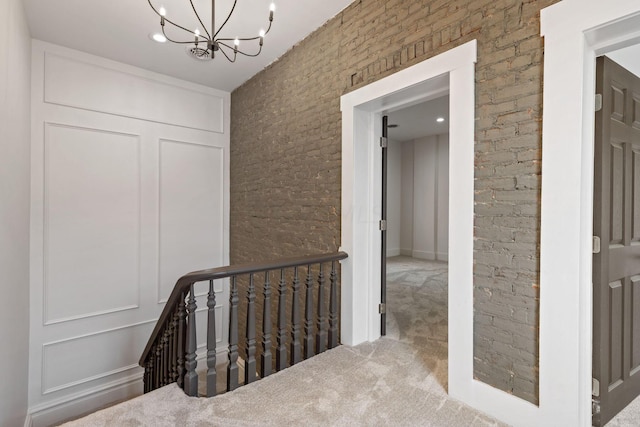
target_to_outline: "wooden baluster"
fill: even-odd
[[[172,338],[172,369],[171,367],[172,372],[171,376],[172,378],[172,382],[176,382],[178,378],[178,348],[179,344],[178,339],[178,314],[177,310],[173,313],[172,323],[172,327],[173,331]]]
[[[164,380],[164,350],[163,352],[164,346],[163,338],[162,334],[159,338],[159,343],[158,347],[159,355],[159,384],[161,388],[165,385]]]
[[[239,302],[236,276],[232,276],[231,284],[230,301],[229,338],[229,353],[228,355],[229,363],[227,367],[227,391],[235,390],[238,386],[238,366],[237,362],[238,356],[238,302]]]
[[[306,287],[305,310],[305,321],[304,328],[305,332],[304,345],[304,358],[307,359],[314,356],[313,339],[313,281],[311,265],[307,266],[307,275],[305,283]]]
[[[158,341],[155,346],[155,364],[156,368],[155,383],[156,384],[155,388],[159,388],[162,386],[161,381],[161,363],[159,338],[158,337]]]
[[[278,325],[277,338],[276,361],[276,371],[284,370],[287,366],[286,329],[286,289],[285,270],[281,268],[281,276],[278,289],[279,293],[278,306]]]
[[[291,354],[291,364],[293,365],[301,361],[302,357],[301,352],[300,333],[301,335],[299,293],[300,284],[298,274],[298,267],[294,267],[294,276],[292,284],[293,291],[292,300],[292,313],[291,317],[292,325],[292,329],[291,336],[292,340],[290,348]]]
[[[194,285],[191,283],[187,308],[187,335],[186,358],[185,367],[186,371],[184,381],[184,387],[185,393],[189,396],[197,396],[198,392],[198,376],[196,372],[197,363],[196,358],[197,337],[196,332],[196,310],[197,308],[195,296]]]
[[[155,346],[153,346],[148,357],[149,369],[149,391],[156,389],[155,376],[154,360],[155,358]]]
[[[328,340],[330,349],[335,348],[338,344],[338,320],[337,297],[337,283],[336,262],[333,260],[330,275],[330,293],[329,316],[329,331]]]
[[[177,382],[179,387],[184,389],[184,367],[185,361],[184,357],[185,339],[185,321],[186,317],[185,296],[184,291],[180,298],[178,308],[178,338],[177,361]]]
[[[246,354],[247,358],[245,362],[245,384],[248,384],[256,380],[256,360],[255,356],[256,350],[256,311],[255,304],[256,296],[254,282],[254,275],[250,273],[249,284],[247,295],[247,308],[246,331],[246,346],[247,344]]]
[[[147,359],[144,370],[143,381],[144,388],[143,389],[143,393],[145,393],[145,394],[150,391],[149,388],[150,387],[149,380],[150,364],[149,359]]]
[[[326,350],[327,333],[326,328],[326,322],[324,302],[324,289],[325,279],[323,271],[323,265],[319,264],[318,286],[318,302],[317,307],[318,313],[317,324],[316,347],[316,353],[319,354]]]
[[[167,383],[169,384],[173,382],[173,375],[172,371],[173,359],[173,327],[172,316],[167,321],[167,346],[168,350],[167,355]]]
[[[169,358],[170,355],[169,350],[169,340],[168,331],[165,326],[165,329],[163,335],[163,351],[162,349],[163,357],[163,384],[165,385],[169,384],[169,374],[168,376]]]
[[[265,279],[263,293],[264,297],[263,314],[263,330],[262,345],[261,366],[262,378],[266,377],[271,374],[272,368],[271,336],[271,303],[270,298],[271,294],[269,273],[268,270],[265,274]]]
[[[216,301],[213,280],[209,280],[209,290],[207,302],[208,312],[207,339],[207,385],[206,387],[207,397],[212,397],[216,395],[216,385],[217,381],[216,364],[216,335],[215,312]]]

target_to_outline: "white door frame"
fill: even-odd
[[[542,33],[545,39],[542,169],[540,312],[540,408],[543,418],[557,425],[591,426],[592,310],[592,247],[595,62],[596,55],[640,42],[640,3],[636,0],[565,0],[541,11]]]
[[[378,313],[380,298],[381,243],[378,225],[381,209],[381,152],[377,142],[381,132],[381,114],[439,96],[449,91],[450,101],[449,218],[448,357],[448,392],[450,396],[512,425],[523,425],[536,418],[539,411],[537,406],[474,379],[473,374],[473,237],[474,191],[475,83],[475,67],[478,42],[474,40],[341,97],[342,120],[342,249],[350,255],[342,264],[342,288],[341,339],[344,344],[353,345],[378,339],[380,335],[380,317]]]
[[[353,345],[378,339],[380,335],[380,318],[378,312],[380,297],[380,233],[378,227],[381,203],[381,153],[377,141],[380,134],[381,113],[427,100],[448,92],[450,97],[450,141],[449,178],[450,182],[449,263],[449,374],[448,387],[449,395],[501,418],[509,418],[500,415],[503,407],[511,406],[519,413],[535,406],[473,379],[473,232],[474,186],[475,68],[477,44],[474,40],[341,97],[342,124],[342,248],[350,257],[342,263],[342,299],[341,338],[344,344]]]

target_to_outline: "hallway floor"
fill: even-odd
[[[430,261],[402,256],[387,258],[387,337],[411,345],[420,356],[445,394],[447,389],[448,351],[448,263],[440,261]]]
[[[387,338],[394,339],[409,344],[417,350],[442,388],[442,392],[446,394],[447,382],[447,361],[448,357],[447,346],[447,263],[439,261],[428,261],[409,257],[399,256],[387,258],[387,291],[388,295],[387,310]],[[623,427],[640,426],[640,399],[639,397],[605,425],[608,427]]]

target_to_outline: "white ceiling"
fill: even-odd
[[[393,140],[400,142],[408,141],[428,136],[448,133],[449,125],[449,96],[446,95],[441,97],[403,109],[388,113],[388,124],[398,124],[398,127],[388,129],[388,137]],[[443,117],[446,121],[439,123],[435,120],[439,117]]]
[[[276,8],[272,29],[265,39],[262,53],[256,58],[240,57],[233,65],[220,55],[212,61],[199,61],[189,57],[185,51],[185,46],[168,43],[160,44],[150,40],[149,34],[160,30],[159,19],[145,0],[24,0],[32,37],[41,40],[53,43],[218,89],[232,91],[286,52],[294,45],[350,4],[354,0],[275,0]],[[220,35],[227,38],[257,36],[260,29],[267,29],[270,0],[239,0],[234,13]],[[199,26],[188,0],[151,0],[155,7],[165,6],[167,17],[190,29]],[[211,0],[192,0],[206,26],[210,28]],[[216,5],[216,27],[220,26],[231,8],[234,0],[217,0]]]

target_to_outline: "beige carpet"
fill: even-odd
[[[447,364],[446,297],[446,263],[418,263],[406,258],[396,258],[389,261],[388,319],[389,337],[354,347],[341,346],[248,386],[212,399],[187,397],[176,385],[171,385],[67,424],[73,426],[280,426],[286,425],[326,426],[502,426],[499,422],[448,397],[446,393]]]

